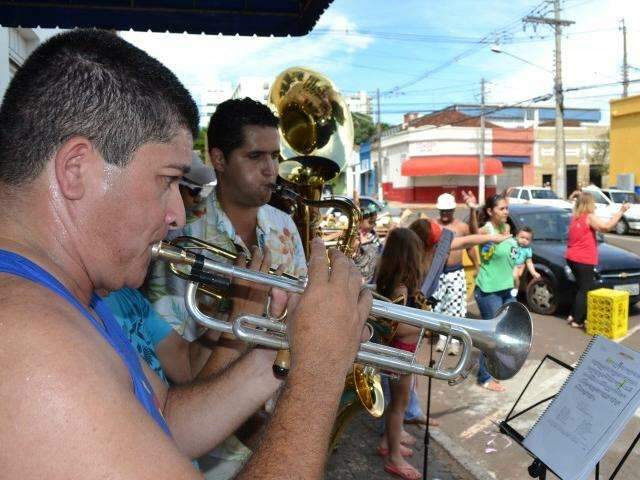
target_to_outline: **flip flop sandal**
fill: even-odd
[[[419,480],[422,478],[422,474],[417,470],[413,466],[409,465],[405,467],[398,467],[392,464],[384,464],[384,471],[388,473],[399,477],[405,480]]]
[[[479,384],[480,387],[490,391],[497,392],[502,392],[506,390],[502,385],[494,380],[489,380],[489,381]]]

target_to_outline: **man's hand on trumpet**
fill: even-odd
[[[284,311],[287,301],[287,293],[279,290],[274,289],[270,294],[270,287],[238,279],[234,281],[232,294],[233,300],[233,305],[230,317],[232,319],[242,314],[262,315],[265,311],[265,307],[267,299],[270,295],[269,315],[272,317],[279,317]],[[268,273],[271,266],[271,254],[268,248],[264,247],[264,255],[256,245],[251,249],[251,259],[248,265],[246,263],[246,257],[242,252],[235,261],[235,265],[241,267],[246,267],[252,270],[264,273]],[[285,266],[280,265],[274,275],[282,275]]]
[[[288,337],[291,354],[291,369],[260,448],[238,478],[240,480],[258,478],[270,479],[291,478],[291,472],[296,472],[296,478],[322,479],[330,435],[347,371],[352,365],[362,338],[363,328],[371,306],[371,293],[367,290],[361,290],[362,282],[360,273],[351,260],[336,250],[330,250],[328,256],[322,240],[318,238],[313,241],[308,273],[307,287],[302,295],[291,295],[288,305]],[[304,455],[295,454],[300,451],[308,453]]]
[[[342,386],[347,372],[354,360],[360,343],[363,339],[363,328],[371,306],[371,293],[362,287],[362,278],[360,272],[351,260],[335,249],[329,250],[327,259],[327,252],[321,239],[317,238],[313,242],[309,265],[309,273],[307,287],[301,298],[293,294],[288,307],[290,313],[289,326],[289,340],[292,360],[291,374],[303,373],[317,376],[321,382],[330,381]]]
[[[248,314],[261,316],[264,312],[267,298],[270,296],[269,314],[274,317],[280,316],[286,307],[288,294],[281,290],[273,289],[270,294],[270,287],[235,278],[232,289],[232,307],[229,317],[231,321],[240,315]],[[210,330],[205,335],[208,341],[216,342],[214,354],[210,355],[201,370],[199,376],[205,378],[213,374],[218,374],[250,349],[250,344],[236,339],[232,335],[223,334]],[[245,254],[240,253],[234,263],[238,267],[245,267],[258,272],[268,273],[271,265],[271,254],[266,247],[263,254],[258,247],[253,247],[251,254],[251,259],[248,265]],[[260,355],[262,362],[272,363],[277,355],[275,351],[261,348],[255,355]],[[281,275],[283,270],[282,266],[276,270],[276,275]]]

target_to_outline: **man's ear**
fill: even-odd
[[[225,168],[225,161],[223,152],[219,149],[213,146],[209,151],[209,156],[213,167],[216,172],[224,172]]]
[[[68,140],[57,150],[53,159],[56,177],[61,193],[67,198],[71,200],[77,200],[83,197],[85,193],[89,179],[90,170],[98,159],[97,154],[92,144],[87,138],[78,136]]]

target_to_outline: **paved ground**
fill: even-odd
[[[575,362],[589,341],[589,337],[581,331],[568,327],[562,317],[533,315],[534,339],[531,353],[522,371],[514,378],[504,383],[508,390],[503,393],[493,393],[478,387],[472,378],[454,388],[441,381],[433,382],[432,413],[441,423],[441,427],[433,430],[431,447],[436,446],[430,459],[430,466],[433,470],[428,479],[486,479],[514,480],[530,478],[526,470],[532,459],[517,445],[499,433],[495,423],[505,417],[530,376],[545,354],[550,354],[570,364]],[[378,437],[374,422],[364,415],[355,419],[339,446],[338,451],[330,457],[327,479],[371,479],[394,478],[382,472],[382,460],[373,453]],[[619,459],[640,429],[640,414],[636,414],[602,461],[601,478],[608,478]],[[541,372],[544,378],[536,386],[533,396],[522,400],[531,401],[555,393],[563,383],[566,372],[558,368],[547,368]],[[634,306],[630,313],[628,335],[619,341],[640,352],[640,309]],[[632,480],[640,477],[640,447],[637,447],[615,480]],[[607,235],[606,241],[640,254],[640,236],[625,236]],[[525,434],[540,411],[532,415],[517,422],[516,427]],[[419,389],[424,406],[426,403],[426,379],[420,379]],[[422,467],[422,455],[418,454],[411,459],[418,468]],[[471,315],[477,314],[477,309],[472,302],[469,307]],[[551,474],[546,478],[556,478]]]
[[[396,478],[383,471],[383,459],[375,454],[375,450],[379,440],[380,423],[363,412],[352,420],[347,431],[339,442],[336,450],[329,459],[328,467],[326,475],[326,480],[349,480],[353,479],[382,480]],[[428,479],[445,480],[473,480],[473,476],[460,466],[452,456],[436,442],[431,441],[429,447]],[[408,425],[407,430],[420,439],[415,448],[415,455],[408,460],[422,472],[424,450],[424,435],[425,429]]]

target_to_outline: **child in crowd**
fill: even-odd
[[[538,280],[541,276],[536,270],[532,260],[532,249],[531,245],[533,240],[533,229],[526,225],[521,227],[516,236],[516,240],[518,245],[514,251],[515,259],[515,266],[513,270],[514,282],[514,287],[511,292],[513,297],[517,296],[519,289],[521,276],[522,276],[526,267],[533,278],[533,279]]]
[[[376,284],[377,292],[389,298],[395,299],[401,297],[406,305],[416,307],[416,297],[423,277],[420,239],[412,230],[398,227],[392,230],[387,237],[378,265]],[[412,450],[403,444],[412,438],[403,438],[403,416],[409,402],[412,379],[412,375],[402,374],[395,380],[390,380],[391,400],[385,412],[385,433],[378,448],[378,454],[385,457],[384,471],[407,480],[419,480],[423,475],[403,458],[413,454]],[[415,353],[421,329],[399,322],[390,346]]]

